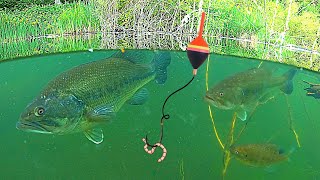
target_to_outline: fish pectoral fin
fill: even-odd
[[[274,95],[272,93],[268,93],[266,94],[259,99],[259,104],[264,104],[268,102],[270,100],[274,98]]]
[[[96,129],[91,129],[84,131],[84,133],[88,140],[89,139],[91,141],[96,144],[99,144],[103,142],[104,137],[102,129],[98,128],[94,128]]]
[[[128,104],[135,105],[141,105],[145,103],[148,99],[149,95],[149,91],[145,88],[143,88],[139,90],[133,95],[133,97],[127,101]]]
[[[245,121],[247,119],[247,115],[246,111],[242,109],[238,109],[236,112],[238,118],[242,120],[243,121]]]
[[[277,171],[276,170],[274,166],[269,165],[265,167],[264,170],[265,171],[269,173],[273,173]]]
[[[89,111],[88,119],[89,121],[94,122],[104,122],[109,121],[115,117],[115,114],[113,106],[107,105],[103,106],[100,106],[94,109],[90,112]]]

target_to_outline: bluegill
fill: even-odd
[[[211,88],[206,92],[205,99],[207,101],[211,104],[220,109],[230,110],[234,110],[237,112],[237,116],[243,121],[247,119],[247,112],[253,111],[257,105],[265,103],[274,96],[277,90],[281,89],[280,90],[286,94],[291,94],[293,90],[293,84],[292,80],[297,70],[293,68],[281,76],[274,77],[271,70],[267,68],[254,68],[243,72],[237,73],[223,80]]]
[[[79,132],[83,132],[88,139],[97,144],[103,142],[103,133],[102,129],[95,126],[111,121],[122,106],[126,103],[136,105],[143,104],[146,100],[148,96],[148,90],[142,87],[151,81],[155,80],[159,84],[164,84],[167,78],[167,67],[170,63],[171,59],[169,52],[154,52],[151,57],[144,51],[129,50],[123,53],[119,51],[110,57],[103,60],[92,62],[75,67],[60,74],[48,83],[47,85],[33,101],[29,104],[21,115],[16,127],[24,131],[51,134],[67,134]],[[150,60],[145,60],[148,56]]]
[[[251,166],[261,167],[262,166],[268,166],[278,162],[284,161],[288,159],[288,154],[285,154],[283,150],[280,149],[277,145],[273,144],[249,144],[245,145],[241,145],[237,146],[233,145],[230,147],[230,151],[235,157],[235,158],[244,163]]]

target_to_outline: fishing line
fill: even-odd
[[[161,128],[160,134],[159,143],[162,143],[164,126],[164,120],[168,120],[170,117],[170,115],[169,114],[165,114],[164,111],[166,104],[168,101],[171,96],[172,98],[172,96],[180,91],[185,88],[194,80],[195,76],[195,74],[190,81],[183,86],[172,93],[168,96],[167,97],[164,102],[162,108],[162,116],[160,122],[160,127],[161,125],[160,130]],[[155,144],[153,145],[149,144],[147,134],[146,137],[146,144],[150,147],[157,147],[157,145]]]
[[[225,147],[219,136],[219,134],[215,125],[215,120],[214,122],[213,114],[211,108],[211,107],[208,103],[208,108],[209,114],[212,124],[213,130],[218,141],[222,149],[224,150]],[[208,80],[209,74],[209,70],[210,58],[208,58],[206,69],[206,91],[210,90],[209,89]]]
[[[256,105],[253,110],[250,114],[248,120],[247,118],[246,122],[240,131],[237,137],[234,141],[235,143],[237,141],[246,129],[249,122],[253,116],[255,112],[258,105]]]
[[[294,127],[293,124],[292,120],[291,107],[289,103],[289,100],[287,95],[285,95],[286,99],[286,101],[288,109],[288,117],[289,115],[288,122],[290,130],[294,133],[294,135],[298,146],[300,149],[301,145],[299,140],[299,136]]]
[[[144,150],[149,154],[153,154],[156,148],[159,147],[163,150],[163,153],[158,162],[162,162],[166,156],[167,152],[167,150],[166,149],[162,143],[164,131],[164,120],[166,120],[170,118],[170,114],[165,114],[165,107],[170,97],[177,93],[188,86],[194,79],[197,73],[197,69],[199,68],[208,57],[210,50],[209,52],[209,47],[206,41],[203,39],[202,35],[204,26],[205,14],[206,13],[202,12],[201,17],[198,35],[193,41],[191,41],[187,48],[187,55],[190,62],[193,68],[193,76],[190,81],[186,83],[186,84],[169,95],[165,100],[162,107],[162,116],[160,122],[160,129],[161,127],[159,143],[158,141],[156,144],[152,145],[148,142],[148,138],[147,136],[141,140],[145,143]],[[148,147],[152,147],[150,151]]]
[[[302,102],[305,112],[307,116],[308,120],[312,122],[313,127],[316,127],[316,121],[315,123],[314,119],[311,119],[307,110],[306,104],[305,103],[303,99],[300,91],[298,91],[299,97],[300,97],[300,101]],[[299,89],[302,89],[302,87],[300,86]],[[301,85],[303,84],[299,83],[299,85]],[[304,81],[303,79],[302,81]]]
[[[234,145],[234,129],[237,118],[237,114],[235,112],[232,119],[232,121],[230,129],[225,146],[230,147],[233,143]],[[229,148],[226,148],[222,151],[224,152],[223,161],[223,165],[224,167],[222,173],[223,177],[225,176],[229,163],[230,159],[231,161],[230,153],[231,155],[230,150]]]

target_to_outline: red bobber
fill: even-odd
[[[188,45],[187,50],[187,54],[190,62],[194,69],[193,70],[193,75],[195,75],[197,74],[197,70],[203,63],[207,58],[209,54],[209,47],[206,41],[202,38],[203,28],[204,28],[205,12],[202,12],[200,27],[200,29],[197,37]]]

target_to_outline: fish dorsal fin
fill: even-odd
[[[241,108],[239,108],[236,112],[238,118],[239,118],[243,121],[245,121],[247,118],[247,114],[245,110]]]
[[[167,51],[163,51],[161,52],[157,52],[155,53],[153,63],[155,67],[155,71],[156,75],[155,79],[157,84],[164,84],[166,82],[167,78],[167,68],[171,62],[171,54]]]
[[[84,131],[85,136],[91,141],[96,144],[99,144],[103,142],[104,137],[103,132],[101,128],[94,128],[96,129],[91,129]]]
[[[114,58],[118,58],[127,60],[133,63],[142,64],[146,64],[151,63],[153,55],[149,52],[149,54],[147,51],[143,50],[124,50],[124,53],[123,51],[119,51],[115,53],[110,57]]]
[[[278,71],[279,69],[278,65],[277,67],[276,64],[268,63],[262,62],[264,63],[260,62],[259,66],[256,68],[259,69],[267,71],[272,74]]]
[[[109,121],[115,117],[115,114],[114,107],[110,105],[104,105],[106,106],[101,106],[97,107],[91,111],[89,112],[88,116],[88,120],[92,122],[104,122]]]
[[[128,104],[135,105],[140,105],[144,104],[147,100],[149,96],[149,91],[145,88],[143,88],[139,90],[133,95],[133,97],[127,101]]]

